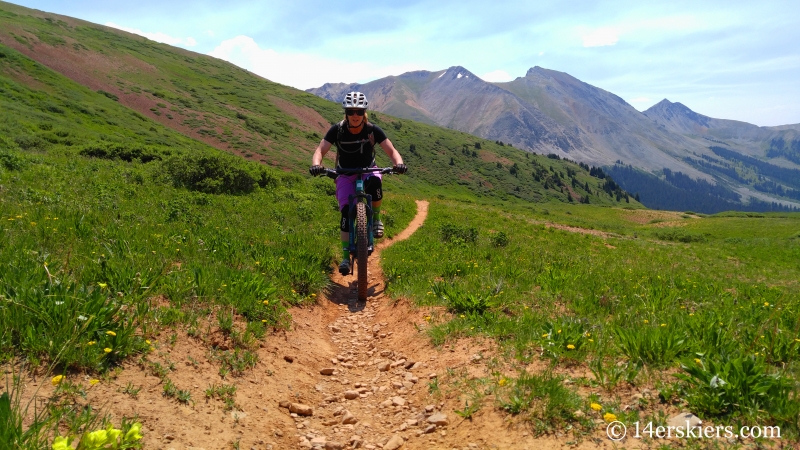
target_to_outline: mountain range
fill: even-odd
[[[796,206],[800,205],[800,132],[800,124],[774,127],[762,127],[738,121],[711,118],[695,112],[682,104],[665,99],[642,113],[617,95],[583,82],[568,74],[539,67],[532,67],[526,75],[504,83],[488,83],[463,67],[457,66],[435,72],[418,71],[387,77],[362,84],[328,84],[306,91],[336,102],[348,91],[359,90],[367,94],[371,108],[397,116],[459,130],[536,153],[554,154],[584,163],[612,168],[616,165],[629,166],[653,177],[652,182],[668,182],[670,173],[680,173],[701,184],[715,186],[716,192],[726,192],[719,198],[743,205],[752,199]],[[792,176],[776,179],[770,172],[774,167],[794,171]],[[633,193],[621,178],[622,187]],[[685,195],[690,196],[697,193],[690,190]]]

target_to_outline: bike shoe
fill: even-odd
[[[348,259],[344,259],[339,266],[339,271],[341,275],[345,276],[350,274],[350,263]]]
[[[376,238],[382,238],[384,235],[384,227],[382,221],[378,220],[373,223],[373,236]]]

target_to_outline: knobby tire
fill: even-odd
[[[357,250],[357,267],[358,301],[366,301],[367,297],[368,277],[367,278],[368,240],[366,205],[360,201],[356,206]]]

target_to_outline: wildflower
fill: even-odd
[[[507,382],[508,381],[504,378],[503,378],[499,380],[498,383],[499,386],[504,386]]]
[[[313,294],[312,292],[311,297],[316,297],[317,296],[314,292]]]
[[[543,334],[542,333],[542,338],[546,338],[550,335],[547,333]]]
[[[150,352],[155,351],[155,348],[151,346],[149,349]]]
[[[54,377],[51,380],[52,385],[55,386],[59,385],[63,380],[64,379],[64,375],[58,375]]]
[[[590,408],[596,411],[600,411],[602,410],[602,406],[600,404],[596,403],[591,403]]]
[[[666,327],[667,326],[664,322],[663,324],[662,322],[661,327]]]
[[[151,345],[151,341],[149,340],[145,340],[146,344]]]
[[[426,315],[425,320],[429,322],[431,320],[431,316],[427,316]]]
[[[266,319],[262,319],[262,323],[267,323],[267,320]]]
[[[617,416],[611,413],[607,413],[603,415],[604,420],[607,422],[613,422],[617,420]]]
[[[589,342],[594,342],[594,340],[592,339],[588,339]]]
[[[79,315],[77,319],[82,321],[86,321],[87,319],[87,317],[83,315]]]
[[[466,315],[462,314],[458,317],[463,318],[465,318],[465,316]]]
[[[694,360],[697,364],[701,364],[702,362],[699,358],[695,358]]]
[[[770,306],[769,302],[764,302],[764,305],[765,307]]]
[[[124,441],[136,441],[142,439],[142,435],[140,433],[142,424],[138,422],[133,424],[124,437]]]
[[[116,333],[113,331],[110,330],[106,332],[106,334],[112,336],[116,336]]]
[[[572,344],[568,344],[567,347],[567,349],[572,350],[576,349],[574,348],[576,347]]]
[[[86,345],[91,346],[96,344],[96,341],[90,341],[86,343],[88,344]]]
[[[689,316],[694,316],[694,313],[690,313]]]
[[[107,283],[97,283],[100,288],[103,289],[107,288]]]
[[[560,334],[562,330],[559,329],[557,332],[557,334]]]
[[[257,261],[256,260],[255,265],[260,265],[260,263],[261,262]]]
[[[62,436],[55,437],[52,447],[53,450],[72,450],[70,443],[70,438]]]
[[[284,260],[284,258],[283,257],[279,257],[279,260]]]
[[[269,304],[269,300],[264,300],[262,303],[265,305],[268,305]]]
[[[104,348],[104,352],[107,353],[113,352],[112,351],[112,349],[110,348],[106,348],[108,347]]]
[[[643,322],[646,324],[650,323],[649,322],[649,320],[645,319]]]
[[[93,386],[101,381],[97,379],[91,379],[89,382],[90,385]]]

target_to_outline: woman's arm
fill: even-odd
[[[322,139],[317,147],[314,152],[312,159],[312,165],[321,165],[323,158],[331,148],[332,144],[324,139]]]
[[[404,163],[401,156],[388,138],[379,144],[384,151],[394,164],[395,165],[399,165]]]

